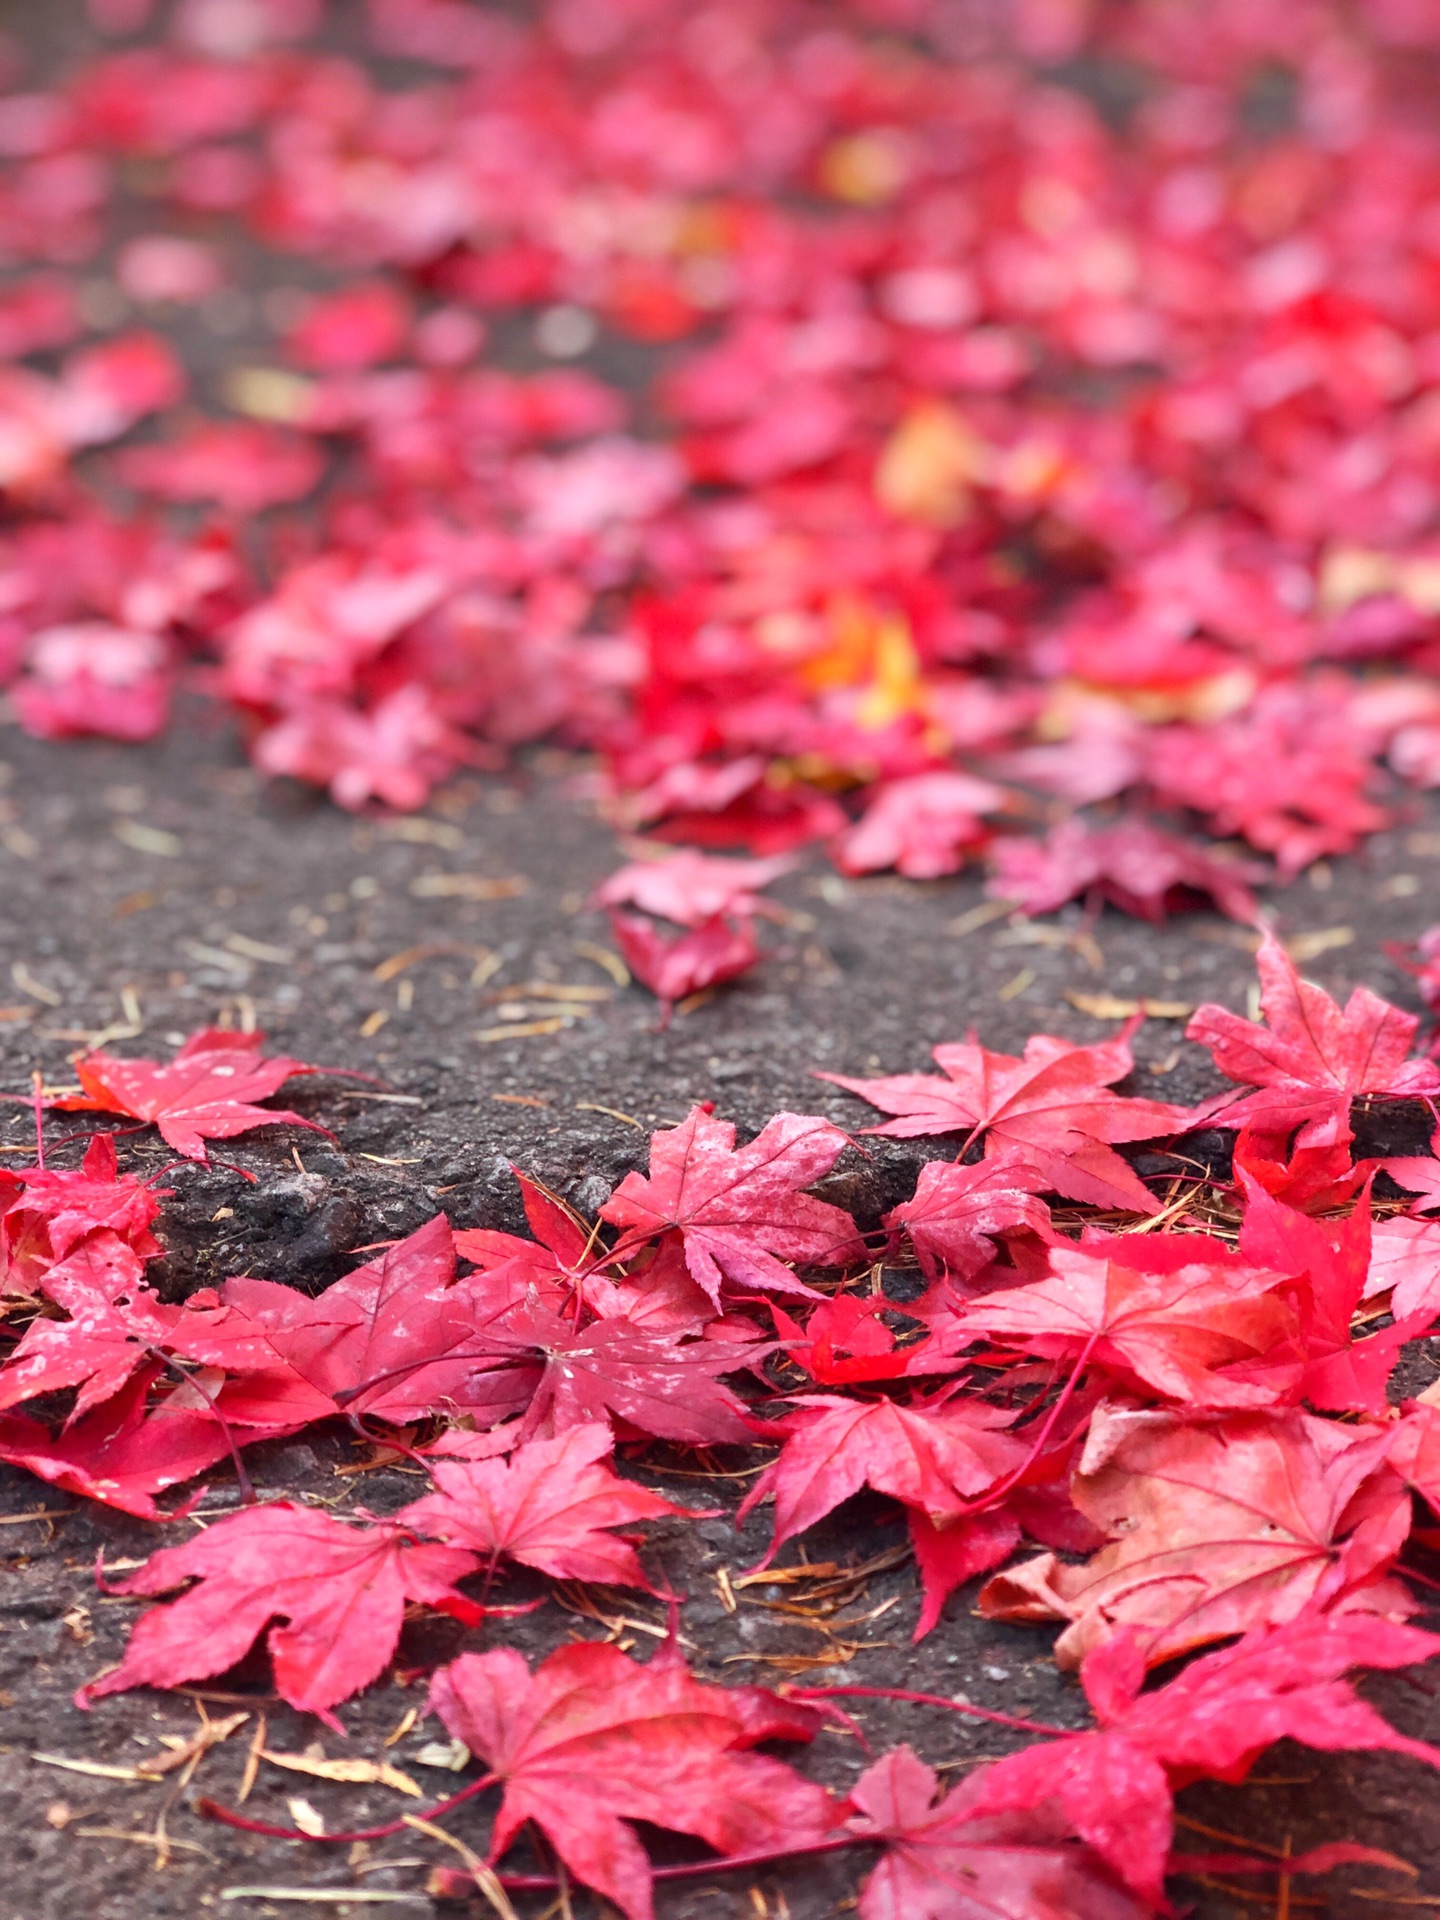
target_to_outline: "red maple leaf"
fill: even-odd
[[[764,1292],[810,1293],[782,1260],[837,1268],[864,1257],[864,1248],[847,1213],[802,1191],[829,1173],[848,1140],[838,1127],[821,1118],[785,1113],[774,1116],[755,1139],[737,1151],[733,1125],[715,1119],[709,1105],[696,1106],[678,1127],[652,1134],[649,1176],[631,1172],[602,1209],[601,1217],[625,1231],[616,1255],[674,1228],[681,1232],[691,1274],[719,1309],[723,1283]]]
[[[202,421],[165,441],[126,449],[116,459],[119,476],[130,487],[170,501],[215,501],[225,513],[248,519],[274,505],[302,499],[314,489],[325,472],[325,459],[315,442],[259,422]]]
[[[24,1468],[50,1484],[150,1521],[175,1518],[156,1504],[154,1496],[188,1481],[230,1454],[231,1441],[209,1411],[182,1404],[163,1403],[147,1414],[146,1397],[161,1370],[151,1367],[133,1375],[125,1387],[93,1411],[79,1418],[57,1438],[39,1421],[17,1414],[0,1415],[0,1459]],[[288,1433],[304,1422],[296,1421],[270,1429],[272,1433]]]
[[[1390,1310],[1397,1324],[1420,1314],[1432,1318],[1440,1311],[1440,1220],[1401,1217],[1375,1222],[1371,1234],[1371,1264],[1362,1295],[1367,1301],[1390,1291]]]
[[[67,1426],[118,1391],[134,1372],[154,1359],[151,1349],[165,1344],[182,1310],[163,1305],[144,1283],[143,1265],[126,1241],[104,1229],[91,1234],[44,1274],[44,1290],[69,1316],[63,1322],[36,1316],[0,1370],[0,1410],[51,1392],[78,1386],[80,1390]]]
[[[377,1678],[396,1646],[407,1600],[426,1604],[474,1626],[486,1610],[456,1591],[453,1583],[480,1566],[474,1553],[417,1541],[406,1528],[392,1521],[356,1526],[284,1501],[227,1515],[185,1545],[160,1549],[112,1592],[154,1596],[196,1581],[181,1597],[144,1615],[133,1629],[120,1665],[79,1690],[77,1706],[138,1685],[169,1687],[214,1676],[234,1665],[267,1630],[276,1689],[289,1704],[338,1726],[330,1709]]]
[[[1387,1382],[1405,1342],[1424,1331],[1428,1319],[1421,1309],[1362,1340],[1352,1337],[1352,1320],[1364,1295],[1370,1273],[1372,1248],[1369,1200],[1365,1198],[1347,1219],[1322,1221],[1294,1211],[1257,1186],[1242,1167],[1239,1179],[1248,1201],[1240,1233],[1240,1251],[1250,1262],[1297,1275],[1293,1296],[1300,1316],[1297,1346],[1305,1367],[1299,1390],[1312,1406],[1323,1410],[1364,1412],[1381,1417],[1387,1410]]]
[[[995,1258],[997,1237],[1020,1228],[1048,1237],[1050,1229],[1049,1207],[1037,1196],[1045,1177],[1016,1153],[1001,1151],[973,1165],[933,1160],[922,1165],[914,1197],[883,1217],[886,1228],[904,1228],[923,1271],[931,1278],[969,1281]]]
[[[146,414],[173,406],[184,396],[188,376],[170,344],[155,332],[139,329],[81,349],[66,359],[61,371],[59,387],[60,417],[65,438],[73,445],[96,445],[123,435]]]
[[[672,1231],[626,1268],[623,1278],[613,1281],[595,1274],[586,1277],[585,1304],[600,1318],[626,1318],[637,1326],[694,1334],[709,1330],[718,1338],[724,1332],[744,1329],[743,1317],[732,1313],[717,1323],[709,1296],[694,1282],[686,1259],[682,1234]]]
[[[945,770],[916,774],[884,784],[872,794],[862,819],[837,838],[831,851],[841,872],[854,876],[891,867],[913,879],[932,879],[954,872],[962,865],[965,851],[983,842],[987,834],[980,816],[1006,805],[1005,789],[958,771]]]
[[[1311,1214],[1343,1207],[1373,1175],[1374,1161],[1352,1162],[1349,1136],[1316,1145],[1289,1145],[1288,1135],[1265,1132],[1244,1124],[1236,1138],[1232,1155],[1232,1170],[1248,1185],[1259,1187],[1287,1206]]]
[[[1029,1456],[1024,1444],[1004,1431],[1014,1416],[975,1400],[953,1400],[939,1407],[907,1407],[889,1400],[869,1401],[814,1395],[776,1426],[785,1439],[781,1454],[756,1481],[739,1510],[741,1520],[767,1495],[775,1496],[774,1532],[763,1563],[767,1565],[785,1541],[815,1524],[866,1485],[906,1506],[926,1592],[916,1639],[935,1625],[946,1595],[960,1582],[996,1565],[1019,1543],[1020,1525],[1013,1515],[971,1511],[999,1480],[1020,1474]]]
[[[1262,689],[1246,709],[1205,727],[1182,725],[1155,729],[1146,744],[1147,776],[1164,803],[1191,807],[1206,817],[1212,831],[1224,836],[1239,834],[1260,851],[1273,856],[1281,879],[1288,881],[1322,855],[1348,852],[1366,835],[1379,831],[1390,817],[1365,795],[1374,775],[1362,736],[1349,717],[1328,707],[1324,685],[1292,679],[1277,681]]]
[[[995,870],[986,891],[1002,900],[1013,900],[1028,916],[1051,912],[1075,897],[1092,896],[1110,901],[1122,910],[1158,924],[1184,898],[1210,897],[1229,918],[1252,925],[1258,908],[1248,885],[1266,879],[1266,870],[1257,863],[1222,859],[1200,845],[1168,833],[1137,817],[1109,827],[1096,827],[1072,817],[1053,827],[1044,841],[1009,836],[997,840],[990,851]]]
[[[689,848],[660,859],[633,862],[605,879],[593,896],[595,904],[606,907],[637,906],[644,912],[688,928],[698,928],[724,915],[746,917],[777,910],[761,898],[759,890],[792,870],[795,860],[782,854],[763,861],[709,856]]]
[[[1393,1670],[1426,1661],[1440,1651],[1440,1637],[1373,1616],[1335,1615],[1309,1609],[1283,1625],[1257,1628],[1231,1647],[1201,1657],[1157,1692],[1141,1693],[1147,1660],[1135,1637],[1124,1632],[1086,1656],[1080,1675],[1101,1730],[1045,1741],[993,1764],[972,1779],[976,1813],[998,1815],[1042,1806],[1061,1811],[1069,1824],[1145,1902],[1163,1903],[1163,1875],[1173,1832],[1172,1793],[1199,1778],[1241,1782],[1263,1750],[1285,1736],[1322,1751],[1377,1750],[1403,1753],[1440,1767],[1440,1750],[1395,1731],[1342,1677],[1353,1667]]]
[[[768,1304],[778,1332],[783,1337],[788,1358],[822,1386],[840,1386],[900,1377],[914,1371],[925,1371],[923,1356],[933,1359],[937,1371],[951,1370],[949,1357],[940,1358],[938,1344],[927,1339],[919,1345],[896,1350],[894,1333],[879,1316],[890,1306],[883,1294],[863,1298],[841,1292],[814,1309],[803,1327],[773,1302]]]
[[[1112,1143],[1148,1139],[1170,1132],[1194,1119],[1189,1110],[1154,1101],[1123,1098],[1107,1089],[1134,1069],[1129,1043],[1139,1016],[1111,1041],[1081,1047],[1047,1035],[1032,1036],[1020,1058],[990,1052],[973,1041],[937,1046],[932,1053],[944,1076],[913,1074],[863,1080],[826,1072],[818,1074],[897,1117],[866,1132],[898,1137],[962,1132],[969,1141],[985,1136],[987,1158],[1004,1151],[1030,1164],[1049,1189],[1091,1203],[1153,1213],[1159,1204],[1112,1148]]]
[[[652,1920],[651,1865],[629,1822],[636,1820],[696,1836],[724,1855],[801,1847],[832,1830],[840,1814],[836,1801],[781,1762],[746,1751],[765,1739],[809,1740],[820,1722],[812,1712],[759,1689],[723,1689],[696,1681],[667,1649],[643,1666],[611,1646],[592,1643],[562,1647],[531,1673],[520,1653],[507,1649],[464,1655],[435,1675],[429,1700],[450,1733],[476,1754],[505,1787],[492,1833],[490,1859],[499,1859],[528,1819],[538,1826],[573,1876],[615,1904],[628,1920]]]
[[[1391,1466],[1413,1490],[1420,1494],[1434,1512],[1440,1513],[1440,1409],[1429,1396],[1433,1388],[1406,1407],[1404,1415],[1391,1430],[1391,1442],[1387,1458]],[[1433,1534],[1427,1540],[1433,1544]]]
[[[858,1778],[848,1798],[856,1811],[852,1831],[885,1842],[884,1856],[861,1889],[859,1920],[1060,1920],[1060,1916],[1083,1916],[1085,1920],[1143,1920],[1154,1908],[1126,1891],[1095,1851],[1077,1840],[1068,1821],[1053,1811],[987,1812],[982,1793],[993,1766],[960,1782],[937,1803],[938,1775],[904,1745],[887,1752]]]
[[[1095,1236],[1078,1247],[1061,1242],[1049,1249],[1050,1277],[986,1297],[965,1308],[959,1327],[1043,1357],[1093,1365],[1116,1374],[1124,1387],[1202,1407],[1263,1407],[1296,1390],[1302,1368],[1294,1351],[1274,1353],[1298,1333],[1298,1315],[1282,1294],[1288,1275],[1254,1266],[1216,1239],[1199,1234]]]
[[[1412,1215],[1419,1216],[1434,1213],[1440,1206],[1440,1147],[1440,1127],[1431,1137],[1431,1152],[1429,1156],[1399,1156],[1383,1159],[1378,1164],[1402,1188],[1419,1196],[1412,1202],[1409,1210]]]
[[[1408,1536],[1411,1515],[1403,1482],[1386,1466],[1387,1430],[1355,1431],[1296,1410],[1278,1414],[1242,1413],[1200,1422],[1163,1413],[1101,1410],[1095,1416],[1070,1492],[1075,1505],[1112,1542],[1083,1566],[1062,1566],[1051,1553],[995,1577],[980,1594],[979,1607],[988,1618],[1068,1621],[1054,1649],[1061,1665],[1070,1666],[1125,1626],[1134,1629],[1150,1665],[1226,1636],[1292,1618],[1313,1598],[1381,1614],[1403,1615],[1413,1609],[1407,1590],[1384,1578]]]
[[[27,1168],[18,1173],[15,1196],[0,1218],[0,1265],[7,1289],[31,1291],[47,1267],[64,1258],[79,1241],[96,1229],[105,1228],[122,1237],[140,1260],[149,1260],[164,1251],[149,1229],[160,1212],[160,1198],[134,1175],[119,1175],[114,1139],[101,1132],[93,1137],[79,1170]]]
[[[13,683],[11,697],[19,722],[36,737],[55,739],[91,734],[132,741],[147,739],[162,731],[167,719],[172,680],[170,648],[160,637],[98,620],[45,628],[33,635],[27,649],[26,672]]]
[[[355,281],[332,293],[314,298],[284,337],[285,354],[297,365],[323,372],[355,372],[398,355],[409,333],[411,317],[408,303],[399,288],[385,280]]]
[[[318,1419],[338,1411],[403,1422],[440,1413],[469,1413],[487,1425],[529,1408],[529,1431],[546,1422],[556,1431],[612,1413],[645,1432],[693,1444],[750,1441],[742,1403],[716,1376],[750,1364],[768,1350],[760,1344],[688,1339],[694,1320],[675,1325],[641,1324],[620,1313],[578,1327],[573,1312],[558,1313],[529,1282],[518,1258],[506,1258],[490,1271],[454,1280],[454,1238],[445,1216],[441,1215],[312,1299],[276,1283],[246,1278],[226,1282],[223,1315],[191,1313],[170,1335],[170,1350],[231,1373],[216,1403],[232,1425],[255,1428]]]
[[[437,1412],[469,1412],[496,1421],[526,1405],[537,1376],[517,1359],[517,1342],[487,1337],[515,1294],[485,1274],[456,1282],[454,1239],[446,1216],[438,1215],[313,1298],[276,1283],[241,1276],[225,1282],[222,1297],[228,1316],[204,1326],[184,1321],[172,1339],[176,1352],[237,1374],[222,1396],[228,1416],[245,1424],[303,1409],[311,1419],[336,1411],[362,1412],[399,1423]],[[210,1295],[192,1296],[192,1308]]]
[[[556,1196],[512,1166],[511,1171],[520,1187],[523,1207],[534,1240],[497,1230],[478,1228],[458,1229],[454,1236],[454,1251],[484,1273],[508,1266],[517,1267],[527,1283],[555,1296],[557,1303],[582,1283],[594,1240],[581,1221]]]
[[[472,1228],[455,1231],[455,1251],[486,1274],[503,1275],[518,1305],[531,1290],[543,1305],[557,1312],[573,1311],[577,1293],[588,1311],[602,1318],[625,1318],[654,1327],[697,1333],[713,1318],[712,1303],[690,1277],[679,1233],[668,1234],[616,1279],[610,1253],[586,1222],[547,1189],[512,1168],[522,1193],[527,1220],[536,1239],[530,1240],[498,1230]]]
[[[332,696],[316,695],[288,700],[279,718],[255,737],[251,750],[254,763],[268,775],[286,775],[326,786],[337,804],[356,811],[372,800],[403,811],[422,807],[434,783],[465,757],[465,739],[446,721],[429,689],[412,679],[363,707]]]
[[[688,1514],[688,1510],[613,1472],[604,1462],[613,1450],[613,1436],[603,1423],[583,1423],[550,1440],[529,1440],[507,1459],[461,1460],[434,1455],[429,1466],[437,1490],[402,1509],[393,1519],[423,1535],[480,1553],[492,1568],[502,1556],[556,1577],[651,1588],[631,1544],[606,1530],[645,1519]]]
[[[688,1330],[638,1323],[623,1315],[601,1318],[579,1329],[537,1303],[526,1303],[492,1322],[483,1335],[493,1350],[535,1368],[526,1425],[532,1430],[544,1424],[558,1433],[578,1424],[617,1417],[642,1433],[692,1445],[749,1444],[754,1438],[743,1404],[718,1376],[754,1364],[770,1350],[764,1343],[686,1338]]]
[[[1440,1091],[1440,1070],[1433,1062],[1408,1058],[1419,1021],[1363,987],[1356,987],[1342,1012],[1324,990],[1301,979],[1289,954],[1268,929],[1257,955],[1264,1026],[1208,1002],[1197,1009],[1187,1027],[1187,1037],[1209,1048],[1217,1067],[1232,1080],[1256,1089],[1206,1115],[1224,1126],[1249,1123],[1267,1132],[1286,1134],[1301,1126],[1300,1145],[1319,1146],[1347,1138],[1350,1102],[1360,1094],[1423,1095]]]
[[[190,1036],[168,1065],[146,1060],[124,1060],[102,1051],[82,1056],[75,1063],[83,1094],[57,1098],[49,1103],[60,1110],[111,1112],[154,1123],[169,1146],[186,1158],[204,1163],[206,1139],[229,1139],[263,1125],[292,1124],[322,1132],[326,1130],[292,1111],[261,1108],[253,1103],[271,1097],[290,1076],[328,1071],[284,1056],[258,1057],[264,1035],[204,1029]]]
[[[363,1412],[399,1422],[439,1411],[467,1411],[496,1421],[525,1407],[541,1378],[541,1362],[531,1343],[503,1331],[496,1341],[485,1335],[514,1297],[483,1276],[456,1283],[451,1229],[443,1214],[312,1298],[283,1285],[247,1277],[227,1281],[221,1296],[204,1289],[179,1308],[161,1304],[144,1288],[137,1259],[113,1234],[95,1234],[45,1275],[44,1286],[71,1318],[35,1321],[0,1375],[0,1407],[84,1381],[78,1415],[159,1351],[228,1374],[216,1402],[223,1419],[247,1440],[343,1412]],[[724,1348],[725,1365],[738,1364]]]
[[[706,988],[724,983],[750,970],[763,956],[750,923],[716,917],[676,935],[668,935],[642,917],[612,909],[609,916],[613,937],[630,972],[663,1002],[662,1025],[667,1025],[673,1004]]]

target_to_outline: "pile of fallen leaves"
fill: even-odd
[[[1405,1668],[1440,1653],[1440,1638],[1412,1626],[1411,1554],[1435,1539],[1416,1518],[1440,1506],[1440,1394],[1393,1405],[1387,1392],[1403,1348],[1440,1318],[1440,1158],[1354,1159],[1355,1101],[1435,1102],[1440,1066],[1411,1054],[1419,1021],[1360,987],[1342,1012],[1267,935],[1259,955],[1263,1024],[1206,1005],[1188,1028],[1235,1086],[1193,1110],[1114,1091],[1132,1069],[1128,1033],[1092,1046],[1036,1035],[1016,1058],[968,1041],[935,1049],[936,1072],[836,1082],[888,1117],[872,1131],[934,1139],[914,1193],[871,1233],[814,1191],[853,1143],[832,1120],[781,1112],[746,1144],[705,1105],[651,1139],[648,1174],[629,1173],[590,1222],[517,1171],[532,1238],[436,1218],[313,1297],[249,1276],[168,1304],[145,1281],[161,1202],[97,1132],[78,1169],[7,1173],[0,1237],[8,1352],[0,1371],[0,1456],[57,1486],[157,1523],[176,1536],[111,1592],[170,1598],[139,1617],[121,1663],[83,1687],[77,1703],[221,1675],[264,1640],[279,1696],[322,1719],[390,1667],[406,1607],[439,1609],[497,1640],[433,1673],[428,1705],[481,1771],[431,1817],[492,1788],[500,1796],[486,1860],[439,1875],[439,1887],[555,1884],[500,1869],[513,1840],[533,1822],[573,1878],[646,1920],[655,1878],[857,1847],[878,1855],[859,1894],[864,1920],[1162,1913],[1165,1876],[1211,1865],[1274,1872],[1273,1859],[1174,1853],[1172,1793],[1198,1778],[1237,1780],[1282,1735],[1321,1749],[1384,1748],[1440,1766],[1440,1751],[1395,1732],[1345,1680],[1352,1668]],[[1095,1725],[1079,1732],[998,1716],[1035,1740],[942,1793],[934,1770],[905,1747],[878,1756],[843,1798],[758,1747],[813,1739],[846,1688],[718,1688],[687,1672],[675,1633],[646,1664],[609,1643],[567,1645],[532,1669],[506,1641],[495,1585],[510,1562],[557,1581],[656,1590],[637,1551],[637,1522],[694,1517],[632,1476],[652,1442],[670,1449],[771,1448],[739,1514],[773,1501],[771,1558],[864,1487],[903,1508],[923,1599],[916,1637],[943,1630],[949,1596],[979,1575],[982,1616],[1060,1627],[1054,1658],[1078,1673]],[[154,1123],[179,1153],[296,1116],[259,1104],[306,1064],[259,1054],[259,1037],[204,1032],[167,1065],[88,1055],[78,1090],[35,1099]],[[248,1446],[336,1421],[422,1466],[431,1489],[384,1519],[255,1497],[243,1464]],[[234,1474],[239,1507],[188,1532],[197,1491],[166,1512],[157,1498],[204,1473]],[[634,1821],[694,1836],[714,1851],[710,1866],[653,1869]],[[1284,1863],[1292,1874],[1394,1859],[1340,1841]],[[1141,1141],[1175,1149],[1148,1183],[1117,1148]],[[1219,1172],[1179,1144],[1203,1127],[1230,1149]],[[202,1803],[212,1816],[273,1833],[230,1809]]]
[[[1399,783],[1439,784],[1440,123],[1425,85],[1440,19],[1423,1],[832,0],[548,0],[522,14],[444,0],[88,0],[93,52],[48,84],[12,65],[0,104],[0,675],[20,723],[39,734],[153,735],[179,681],[231,704],[259,768],[325,785],[343,806],[417,807],[445,773],[546,735],[599,754],[591,789],[620,825],[765,855],[823,840],[843,871],[938,875],[986,853],[997,892],[1036,912],[1088,893],[1152,915],[1197,892],[1243,914],[1252,883],[1349,849],[1388,821]],[[743,939],[708,933],[711,978],[743,963]],[[326,293],[284,286],[287,256],[323,272]],[[174,345],[209,336],[192,378]]]

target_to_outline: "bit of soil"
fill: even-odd
[[[617,858],[613,837],[568,789],[584,768],[543,752],[508,776],[458,782],[419,821],[352,820],[298,789],[266,789],[201,706],[157,745],[44,747],[6,729],[0,755],[11,770],[0,975],[9,985],[0,1033],[0,1084],[20,1095],[37,1067],[58,1084],[84,1037],[123,1023],[126,990],[138,1000],[144,1031],[116,1049],[156,1054],[203,1022],[256,1020],[286,1052],[375,1076],[294,1081],[285,1099],[335,1138],[282,1127],[222,1147],[224,1165],[169,1168],[162,1282],[172,1297],[242,1271],[317,1290],[353,1264],[353,1249],[409,1231],[441,1206],[456,1223],[522,1228],[512,1160],[591,1213],[646,1152],[648,1132],[708,1098],[747,1135],[781,1106],[827,1113],[854,1127],[874,1117],[811,1069],[866,1073],[923,1067],[929,1046],[975,1027],[990,1046],[1018,1049],[1036,1029],[1088,1040],[1116,1030],[1068,1003],[1066,993],[1244,1004],[1254,975],[1246,932],[1205,913],[1153,929],[1106,911],[1088,930],[1078,909],[1027,933],[1001,919],[960,932],[983,901],[978,880],[840,882],[818,861],[774,889],[788,915],[759,971],[659,1032],[654,1000],[604,968],[605,921],[583,903]],[[419,1673],[467,1644],[514,1644],[534,1658],[571,1636],[611,1630],[556,1603],[467,1637],[443,1620],[408,1627],[396,1679],[343,1708],[344,1743],[269,1698],[263,1660],[213,1686],[247,1703],[206,1702],[211,1717],[252,1712],[183,1789],[66,1772],[33,1759],[38,1752],[131,1766],[198,1724],[191,1698],[139,1692],[75,1711],[72,1690],[114,1660],[139,1604],[97,1592],[93,1562],[138,1561],[161,1535],[0,1467],[0,1514],[49,1516],[0,1527],[0,1781],[11,1842],[0,1920],[194,1916],[234,1887],[352,1887],[412,1894],[397,1910],[447,1912],[422,1891],[444,1848],[410,1832],[359,1854],[244,1835],[199,1817],[197,1794],[232,1803],[259,1713],[272,1750],[383,1755],[418,1778],[424,1803],[263,1767],[248,1812],[281,1823],[298,1792],[336,1829],[374,1824],[452,1792],[459,1780],[415,1761],[442,1731],[422,1718],[388,1750],[382,1742],[425,1697]],[[697,1670],[716,1679],[905,1685],[1055,1722],[1083,1724],[1079,1688],[1052,1667],[1046,1632],[978,1622],[962,1590],[929,1640],[911,1649],[917,1590],[893,1508],[864,1497],[780,1557],[861,1566],[891,1554],[822,1625],[776,1609],[808,1588],[749,1586],[729,1613],[715,1576],[754,1565],[769,1531],[766,1516],[656,1525],[646,1554],[653,1576],[687,1597],[681,1623]],[[1279,1848],[1350,1837],[1411,1860],[1417,1882],[1362,1868],[1298,1890],[1294,1909],[1371,1916],[1394,1909],[1343,1889],[1440,1895],[1440,1845],[1430,1777],[1411,1762],[1278,1749],[1244,1789],[1195,1788],[1180,1797],[1185,1818]],[[1349,862],[1274,897],[1284,934],[1332,935],[1305,970],[1337,994],[1360,980],[1414,1007],[1411,979],[1385,952],[1433,920],[1440,835],[1419,816]],[[721,1874],[661,1892],[662,1916],[827,1916],[843,1910],[864,1868],[860,1852],[761,1873]],[[340,1429],[250,1452],[264,1493],[383,1512],[415,1496],[408,1470],[363,1471],[369,1450]],[[937,1711],[857,1701],[856,1716],[876,1749],[903,1739],[953,1771],[1009,1750],[1015,1735]],[[870,1141],[846,1155],[824,1190],[868,1222],[907,1195],[931,1143]],[[1154,1019],[1137,1035],[1134,1090],[1194,1101],[1218,1084],[1177,1020]],[[697,1459],[651,1448],[625,1468],[697,1507],[734,1506],[759,1456],[724,1455],[705,1479]],[[476,1036],[544,1014],[539,985],[611,990],[587,1016],[550,1033],[490,1041]],[[1440,1738],[1425,1671],[1366,1684],[1371,1697],[1408,1733]],[[1366,1151],[1421,1149],[1426,1117],[1390,1104],[1363,1117]],[[838,1786],[863,1764],[857,1740],[834,1731],[794,1758]],[[434,894],[433,875],[527,880],[527,890],[489,901]],[[662,1611],[640,1595],[594,1594],[575,1603],[657,1629]],[[124,1164],[157,1172],[170,1157],[150,1131],[122,1135]],[[1257,1907],[1190,1881],[1180,1891],[1215,1920]],[[20,1161],[33,1135],[28,1109],[0,1118],[0,1146]],[[1440,1372],[1421,1342],[1401,1370],[1409,1394]],[[233,1478],[216,1469],[200,1517],[234,1507]],[[479,1802],[449,1824],[480,1848],[488,1819]],[[147,1843],[161,1812],[176,1849],[161,1872]],[[1183,1152],[1221,1165],[1222,1137],[1198,1135]],[[517,1574],[502,1598],[538,1598],[543,1584]],[[1178,1844],[1223,1852],[1228,1844],[1182,1828]],[[654,1635],[623,1623],[615,1630],[643,1656]],[[288,1912],[257,1897],[234,1912]]]

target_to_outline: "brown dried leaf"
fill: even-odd
[[[302,1754],[286,1754],[264,1749],[260,1754],[261,1759],[284,1769],[343,1784],[365,1785],[382,1784],[413,1797],[423,1797],[422,1789],[409,1775],[387,1763],[356,1758],[328,1759]]]

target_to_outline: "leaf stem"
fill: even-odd
[[[391,1837],[406,1831],[406,1821],[402,1819],[370,1829],[309,1834],[296,1827],[284,1827],[251,1819],[202,1795],[195,1802],[196,1810],[209,1818],[236,1829],[266,1837],[290,1840],[301,1839],[319,1842],[347,1844]],[[488,1773],[432,1808],[424,1817],[432,1821],[497,1783],[498,1775]]]
[[[784,1697],[802,1700],[817,1700],[838,1697],[876,1698],[928,1705],[978,1718],[1019,1731],[1053,1737],[1071,1737],[1077,1730],[1034,1721],[982,1708],[969,1703],[921,1691],[853,1685],[840,1685],[820,1688],[786,1687]]]

